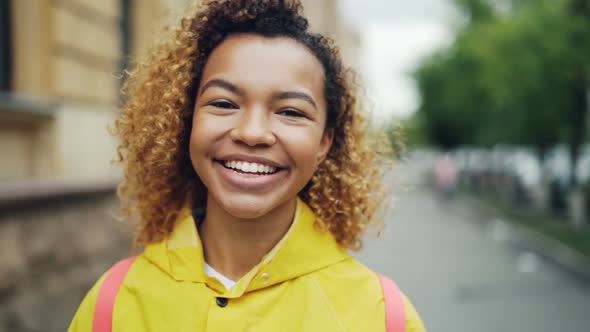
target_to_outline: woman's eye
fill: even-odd
[[[238,107],[231,103],[226,101],[216,101],[209,104],[210,105],[217,108],[230,109],[237,109]]]
[[[286,109],[278,112],[278,114],[283,115],[290,117],[305,117],[305,115],[303,112],[292,109]]]

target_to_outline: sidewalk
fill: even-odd
[[[471,204],[475,206],[479,206],[486,218],[483,221],[490,230],[493,236],[497,237],[513,246],[522,250],[527,250],[536,253],[541,257],[556,264],[586,282],[590,283],[590,257],[577,250],[573,249],[574,246],[570,243],[560,241],[557,237],[548,235],[531,226],[531,221],[526,222],[525,217],[518,217],[513,214],[507,212],[510,208],[502,207],[498,206],[487,200],[468,193],[462,192],[458,198],[467,200]]]

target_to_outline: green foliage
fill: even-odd
[[[385,132],[386,136],[395,158],[397,160],[403,159],[403,157],[406,152],[406,146],[407,140],[406,133],[407,135],[406,128],[400,123],[395,122],[391,122],[385,127]]]
[[[567,141],[571,144],[578,144],[583,118],[581,111],[585,104],[580,102],[580,91],[587,89],[590,63],[590,10],[587,0],[503,0],[508,10],[498,11],[500,0],[493,3],[489,0],[455,0],[470,21],[458,33],[455,41],[450,48],[438,51],[424,62],[415,73],[422,101],[419,111],[426,137],[435,144],[444,148],[451,148],[466,144],[473,145],[489,145],[502,142],[507,143],[532,145],[542,151],[559,142]]]
[[[485,116],[481,117],[487,112],[485,103],[481,103],[481,99],[488,99],[487,93],[477,84],[477,74],[480,69],[477,63],[463,54],[449,49],[433,56],[416,74],[423,101],[420,109],[427,138],[446,149],[450,149],[462,144],[468,144],[477,140],[479,124]]]
[[[494,12],[493,7],[489,1],[483,0],[455,0],[456,4],[463,13],[472,23],[477,22],[482,22],[492,18],[496,15]]]
[[[424,135],[424,131],[422,129],[422,120],[419,113],[415,113],[411,118],[406,119],[401,122],[401,126],[403,129],[404,134],[405,142],[407,146],[423,146],[428,145],[428,141]]]

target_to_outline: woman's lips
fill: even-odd
[[[249,162],[245,161],[237,160],[232,160],[230,161],[219,161],[227,168],[232,169],[242,173],[259,174],[271,174],[276,172],[280,168],[260,163]]]
[[[223,165],[221,161],[214,161],[214,167],[220,174],[223,180],[231,186],[240,190],[257,191],[264,191],[275,187],[288,173],[287,169],[278,169],[273,173],[250,173],[228,168]]]

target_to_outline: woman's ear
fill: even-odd
[[[326,157],[329,152],[333,142],[334,133],[333,129],[330,129],[326,131],[322,137],[316,160],[316,166],[318,166],[324,161]]]

